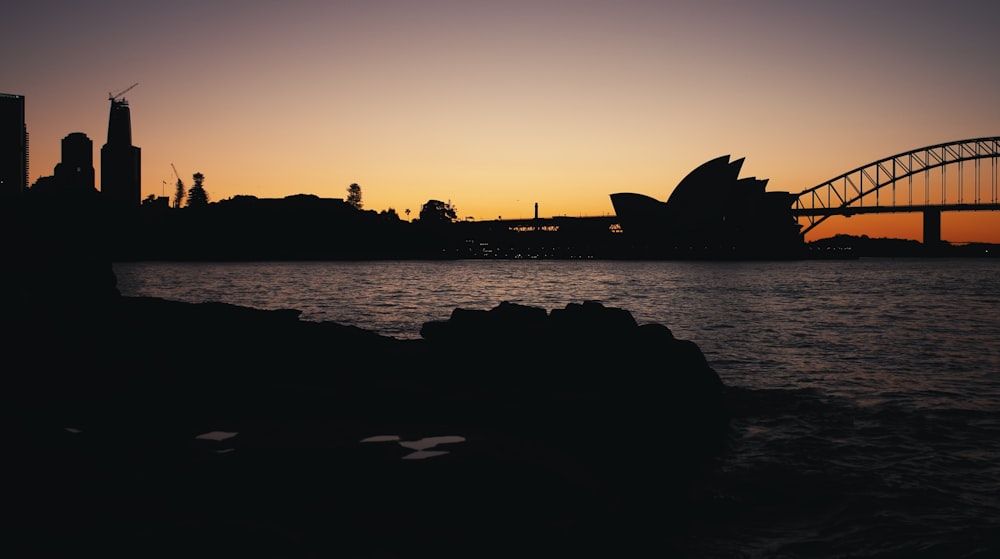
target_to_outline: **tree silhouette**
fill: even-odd
[[[428,225],[435,224],[451,223],[457,220],[457,208],[448,203],[432,199],[423,205],[418,218],[420,222]]]
[[[208,205],[209,200],[208,195],[203,186],[204,176],[201,172],[197,172],[193,175],[194,185],[188,190],[187,197],[188,197],[187,204],[188,207],[203,207]]]
[[[348,192],[347,203],[355,208],[359,210],[363,208],[361,188],[357,183],[352,183],[347,190]]]
[[[185,194],[185,189],[183,181],[178,177],[176,184],[176,189],[173,204],[173,208],[180,208],[182,204]]]

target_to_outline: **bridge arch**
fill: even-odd
[[[836,215],[849,216],[862,213],[925,212],[925,244],[927,241],[927,220],[936,217],[939,225],[941,210],[1000,209],[1000,193],[998,189],[998,159],[1000,155],[1000,136],[955,141],[924,147],[893,155],[854,169],[799,193],[793,205],[792,212],[796,219],[806,218],[808,223],[802,230],[803,236],[830,217]],[[948,201],[947,172],[949,168],[957,168],[957,183],[952,200]],[[939,199],[933,199],[930,174],[933,169],[941,169]],[[970,194],[964,186],[967,162],[974,164],[974,184]],[[914,177],[924,177],[923,196],[914,197]],[[989,169],[989,190],[982,188],[984,166]],[[897,188],[904,183],[905,189]]]

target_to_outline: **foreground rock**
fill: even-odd
[[[5,317],[15,366],[5,374],[4,404],[13,419],[9,437],[18,489],[10,502],[25,551],[45,556],[99,550],[102,555],[155,556],[202,555],[390,557],[432,554],[438,556],[635,556],[640,553],[668,554],[680,548],[701,471],[725,437],[724,386],[694,343],[676,339],[665,325],[638,325],[629,312],[587,301],[551,311],[506,303],[489,310],[454,309],[450,320],[425,324],[419,340],[399,340],[336,324],[299,321],[297,311],[264,311],[219,304],[194,304],[110,295],[85,305],[54,308],[20,307]]]

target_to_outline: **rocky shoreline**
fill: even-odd
[[[675,339],[665,325],[638,325],[628,311],[585,301],[549,311],[502,302],[491,310],[455,309],[449,320],[425,324],[419,340],[400,340],[339,324],[300,321],[296,310],[265,311],[215,303],[194,304],[120,296],[110,288],[95,297],[57,306],[19,305],[6,315],[13,367],[5,377],[16,491],[8,502],[22,556],[126,555],[131,556],[219,555],[303,557],[492,556],[619,556],[679,552],[703,470],[725,441],[725,388],[694,342]]]

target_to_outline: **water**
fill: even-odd
[[[114,265],[121,293],[193,302],[218,301],[265,309],[296,308],[303,319],[355,325],[397,338],[417,338],[423,322],[446,319],[455,307],[489,309],[505,300],[550,309],[589,299],[629,310],[640,323],[657,322],[699,345],[730,390],[735,412],[729,444],[705,483],[706,498],[693,515],[689,554],[695,557],[1000,557],[1000,310],[1000,262],[994,259],[863,259],[851,261],[732,262],[507,261],[270,263],[124,263]]]

